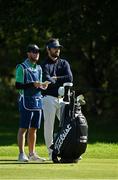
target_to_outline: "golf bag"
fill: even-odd
[[[85,152],[87,147],[88,131],[88,127],[86,119],[81,110],[81,104],[85,104],[85,102],[83,96],[81,95],[76,98],[75,97],[75,91],[71,90],[70,86],[65,86],[64,88],[64,92],[63,105],[61,109],[61,125],[60,129],[55,138],[54,141],[53,145],[51,146],[52,152],[52,159],[54,163],[74,163],[78,162],[79,157]]]

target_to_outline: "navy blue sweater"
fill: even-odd
[[[50,95],[56,97],[58,97],[58,88],[61,86],[63,86],[63,83],[67,82],[71,82],[73,81],[73,77],[70,67],[69,63],[66,60],[58,58],[56,61],[54,61],[49,58],[47,58],[41,66],[43,71],[43,79],[44,81],[47,80],[51,82],[51,84],[49,84],[48,88],[41,93],[44,95]],[[53,76],[57,76],[58,77],[57,80],[52,79]]]

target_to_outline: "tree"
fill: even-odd
[[[107,114],[117,115],[117,109],[114,108],[117,100],[118,87],[117,74],[117,69],[118,63],[117,59],[118,55],[118,28],[117,13],[118,1],[105,0],[103,1],[73,0],[69,1],[65,0],[56,1],[52,0],[48,1],[36,0],[13,0],[8,2],[5,0],[1,0],[0,3],[0,52],[1,50],[0,58],[2,61],[2,65],[0,68],[1,83],[3,87],[13,87],[14,81],[14,73],[16,64],[20,62],[22,58],[24,58],[26,46],[31,42],[35,42],[45,49],[45,43],[50,36],[59,38],[64,47],[62,55],[70,61],[74,76],[74,85],[76,89],[85,94],[87,101],[87,112],[94,112],[100,115]],[[42,59],[45,52],[42,50]]]

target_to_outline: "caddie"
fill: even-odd
[[[48,85],[46,84],[42,84],[42,69],[40,65],[36,65],[39,59],[40,51],[39,47],[35,44],[29,44],[27,50],[27,57],[25,61],[17,66],[16,69],[16,87],[19,91],[19,97],[18,101],[19,105],[20,120],[19,122],[18,139],[19,153],[18,160],[21,161],[25,162],[30,161],[38,161],[42,162],[46,160],[45,159],[41,157],[38,156],[35,150],[36,140],[36,133],[38,128],[40,128],[42,110],[42,106],[41,91],[42,88],[46,89]],[[27,141],[29,150],[29,154],[27,155],[26,155],[24,147],[25,147],[25,141],[26,131],[27,133]]]

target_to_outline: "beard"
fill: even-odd
[[[52,53],[53,52],[50,53],[51,57],[56,58],[60,57],[59,56],[59,53],[58,52]]]
[[[31,58],[32,62],[37,62],[38,60],[38,58]]]

